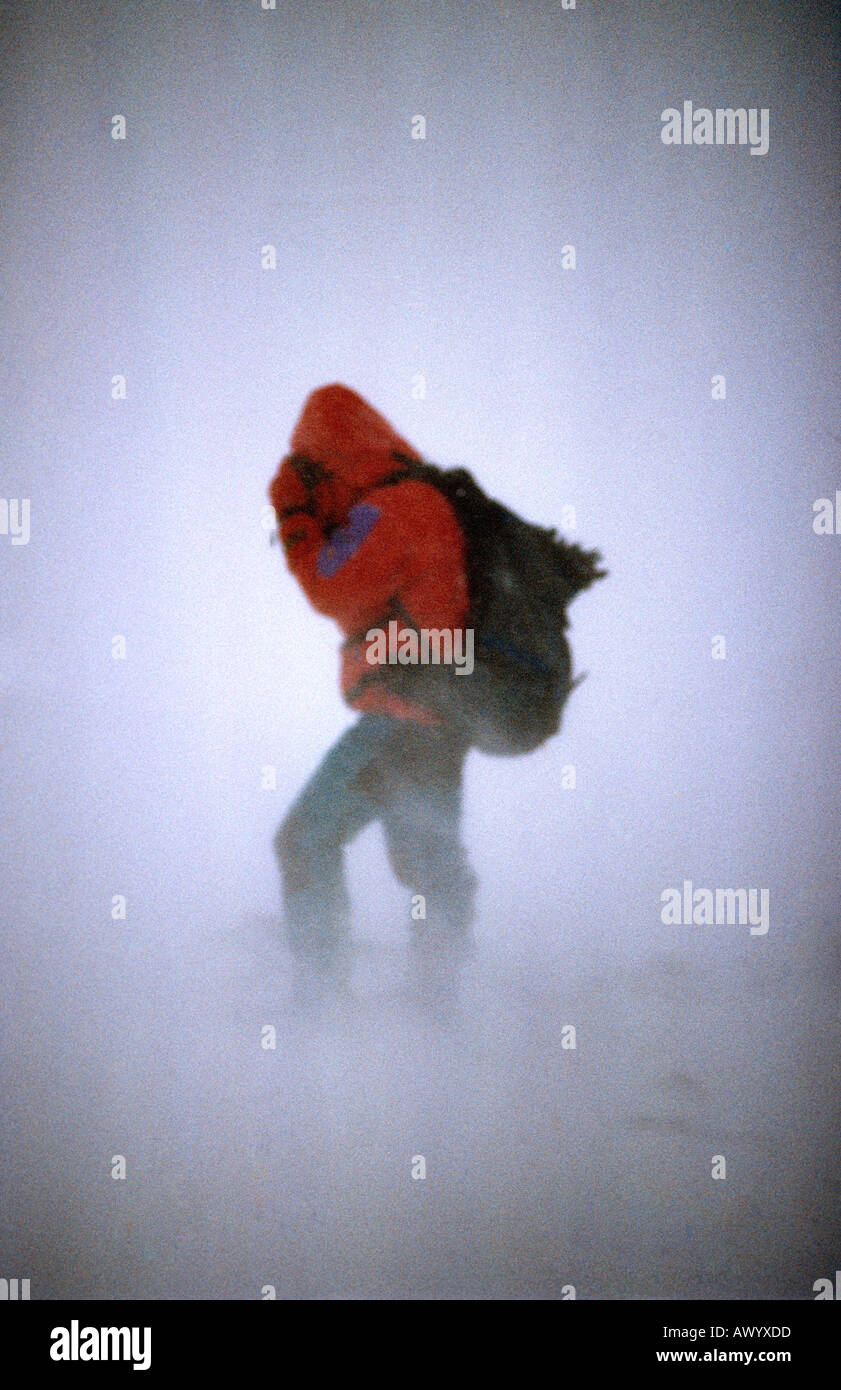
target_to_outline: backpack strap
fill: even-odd
[[[405,455],[397,451],[393,451],[392,456],[400,466],[374,484],[373,490],[378,488],[397,484],[408,479],[429,482],[429,474],[430,466],[420,459]]]

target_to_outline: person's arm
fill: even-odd
[[[271,490],[289,566],[314,606],[321,612],[336,619],[347,633],[359,628],[361,614],[380,616],[395,595],[418,626],[454,626],[463,622],[467,605],[463,536],[448,501],[435,489],[414,481],[372,490],[350,508],[342,525],[331,530],[324,525],[315,497],[285,463]]]
[[[315,607],[347,628],[359,611],[370,611],[392,594],[399,582],[401,544],[396,537],[392,516],[383,517],[382,495],[375,492],[351,506],[338,526],[327,524],[325,502],[317,486],[307,485],[290,459],[285,460],[269,491],[289,567]]]

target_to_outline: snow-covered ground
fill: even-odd
[[[174,902],[165,939],[118,938],[91,919],[51,924],[17,918],[19,947],[5,962],[16,989],[7,1028],[12,1062],[3,1147],[4,1264],[32,1278],[33,1297],[257,1298],[272,1284],[278,1297],[501,1298],[579,1298],[808,1298],[814,1281],[835,1268],[839,1177],[833,1159],[838,1119],[838,962],[813,949],[794,966],[770,950],[651,949],[624,955],[582,947],[583,922],[559,912],[552,923],[507,920],[494,931],[479,927],[479,948],[465,974],[460,1012],[449,1022],[432,1021],[402,1001],[405,939],[386,919],[361,926],[353,999],[314,1019],[289,1008],[288,962],[271,915],[243,914],[231,924],[207,919],[190,901]],[[111,1177],[115,1154],[126,1158],[125,1181]],[[711,1177],[718,1154],[726,1159],[725,1180]],[[418,1156],[425,1158],[425,1179],[412,1178]]]

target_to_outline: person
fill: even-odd
[[[448,631],[457,649],[470,613],[465,538],[449,500],[437,489],[400,470],[417,453],[371,405],[343,384],[320,387],[308,397],[269,492],[289,568],[316,610],[335,619],[345,637],[341,650],[341,687],[344,701],[361,716],[330,750],[285,817],[274,840],[282,877],[285,929],[295,964],[295,993],[308,999],[346,991],[352,967],[351,913],[344,868],[344,847],[370,822],[382,823],[391,868],[411,894],[410,937],[414,981],[420,991],[450,992],[471,945],[476,881],[460,837],[463,773],[470,740],[464,729],[435,709],[420,667],[372,657],[372,634],[391,631],[399,642],[408,633]]]

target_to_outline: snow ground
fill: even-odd
[[[484,937],[464,983],[461,1015],[449,1023],[432,1022],[401,1002],[403,947],[397,934],[365,930],[354,980],[355,1005],[341,1005],[319,1021],[289,1010],[287,962],[270,917],[256,915],[222,931],[205,930],[192,960],[134,949],[99,966],[120,973],[107,994],[94,968],[54,1025],[44,973],[62,972],[71,962],[43,954],[18,963],[17,1056],[3,1164],[8,1195],[3,1262],[32,1275],[34,1297],[258,1298],[269,1283],[280,1298],[557,1298],[572,1284],[578,1298],[805,1298],[838,1254],[826,1214],[837,1209],[837,1173],[827,1166],[837,1119],[838,994],[826,961],[805,961],[796,973],[755,957],[691,960],[686,952],[666,951],[620,962],[528,939],[515,955]],[[809,999],[810,1045],[791,1031],[805,998]],[[112,1180],[108,1163],[115,1152],[127,1158],[126,1182]],[[710,1177],[715,1154],[727,1158],[726,1181]],[[576,1026],[576,1049],[561,1048],[561,1028]],[[276,1050],[261,1048],[261,1029],[276,1027]],[[414,1156],[426,1157],[426,1179],[410,1176]]]

